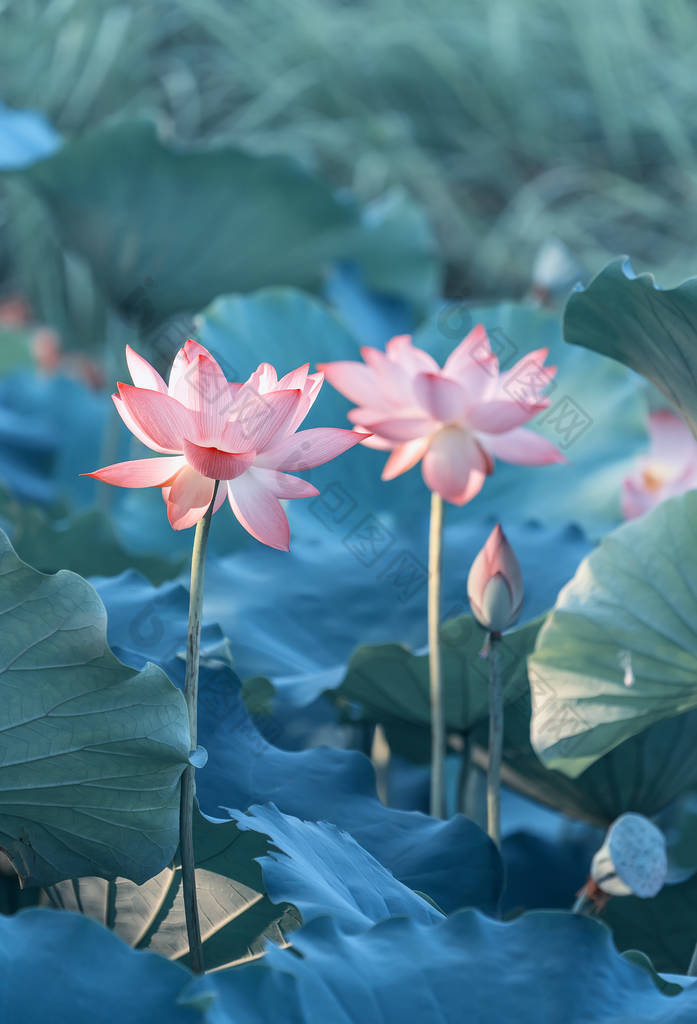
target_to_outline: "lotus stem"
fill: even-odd
[[[579,892],[575,901],[571,909],[571,912],[577,914],[583,914],[586,906],[589,901],[588,888],[587,883]]]
[[[490,837],[499,849],[501,842],[500,807],[500,783],[503,743],[503,688],[501,666],[500,633],[491,632],[490,637],[489,664],[489,749],[487,781],[487,830]]]
[[[212,501],[204,516],[196,525],[192,554],[189,613],[186,655],[185,686],[184,692],[188,714],[192,751],[197,746],[197,710],[200,641],[206,549],[215,500],[219,484],[216,480]],[[180,810],[180,851],[184,905],[191,969],[199,975],[205,972],[197,900],[195,873],[195,857],[193,839],[193,816],[195,793],[195,767],[188,763],[182,776]]]
[[[691,959],[690,963],[688,967],[687,974],[689,977],[693,977],[697,976],[697,946],[696,946]]]
[[[429,669],[431,732],[431,767],[430,812],[433,817],[444,817],[445,741],[445,721],[442,685],[442,667],[440,645],[440,612],[443,518],[443,502],[441,496],[433,492],[431,498],[429,545],[428,608]]]
[[[468,732],[462,739],[462,747],[460,753],[460,762],[457,781],[457,788],[456,809],[465,815],[467,812],[467,795],[471,777],[472,765],[472,741],[471,736]]]

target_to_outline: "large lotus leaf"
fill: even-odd
[[[148,326],[176,312],[199,309],[217,295],[236,288],[245,291],[266,283],[315,284],[323,263],[342,250],[342,237],[355,227],[355,213],[340,204],[323,185],[286,160],[253,156],[237,149],[184,152],[163,144],[150,123],[124,123],[100,129],[67,145],[55,156],[32,167],[25,176],[50,207],[64,244],[89,260],[99,282],[116,304]],[[235,245],[233,239],[244,240],[244,245]]]
[[[361,646],[353,655],[337,694],[350,701],[358,701],[366,719],[388,726],[393,722],[425,726],[430,724],[430,705],[428,653],[416,655],[403,645]],[[447,622],[441,631],[441,650],[445,723],[447,732],[468,733],[476,724],[488,718],[489,704],[489,660],[480,656],[488,633],[470,616],[463,616]],[[505,635],[500,644],[501,662],[505,701],[515,700],[527,691],[526,654],[532,647],[540,626],[540,619]]]
[[[5,453],[0,463],[1,483],[22,499],[47,504],[66,497],[74,504],[85,505],[94,501],[97,482],[78,475],[99,467],[104,433],[111,402],[104,394],[94,392],[75,380],[60,376],[47,376],[27,371],[18,371],[0,379],[0,439]],[[127,457],[127,438],[125,430],[119,438],[113,461]]]
[[[529,351],[545,346],[549,349],[548,363],[559,366],[557,376],[548,390],[551,406],[531,422],[531,428],[544,435],[559,447],[569,464],[537,467],[513,466],[500,462],[478,496],[467,507],[470,515],[493,515],[507,522],[536,519],[546,524],[578,523],[596,538],[621,521],[620,499],[622,482],[637,455],[647,447],[647,406],[643,382],[627,369],[596,354],[563,343],[558,317],[536,307],[522,304],[504,303],[492,307],[456,306],[453,314],[441,308],[414,339],[441,361],[473,324],[483,322],[503,369],[509,369]],[[525,395],[525,363],[511,388],[514,393],[519,383]]]
[[[273,801],[284,813],[305,819],[329,821],[348,833],[408,887],[424,892],[446,911],[465,905],[474,905],[491,912],[497,904],[502,881],[501,862],[487,836],[470,821],[459,815],[444,823],[416,812],[399,811],[382,805],[376,795],[373,769],[368,759],[359,752],[328,748],[294,751],[280,750],[262,738],[247,715],[234,675],[222,664],[216,671],[212,666],[202,682],[199,715],[200,741],[209,751],[209,765],[199,773],[198,791],[202,806],[214,814],[219,806],[243,808],[259,801]]]
[[[401,883],[349,835],[328,822],[307,822],[282,813],[273,805],[251,807],[246,815],[234,810],[229,811],[241,830],[253,830],[252,835],[261,833],[269,838],[278,851],[271,849],[261,862],[266,889],[273,902],[291,901],[300,912],[305,924],[318,917],[329,915],[335,918],[345,932],[365,931],[372,925],[391,917],[403,915],[422,922],[436,922],[444,916],[428,902]]]
[[[57,461],[57,442],[48,424],[37,421],[37,417],[9,407],[2,392],[2,383],[0,383],[0,483],[24,500],[49,504],[56,499],[56,488],[52,479]]]
[[[506,701],[504,721],[503,778],[510,787],[569,815],[605,826],[627,810],[653,815],[697,784],[697,710],[662,720],[623,741],[574,778],[545,766],[530,744],[531,702],[525,660],[533,652],[542,618],[504,635],[502,646]],[[365,717],[384,726],[392,749],[418,763],[430,758],[430,724],[427,655],[417,655],[396,644],[359,648],[349,663],[349,669],[338,693],[359,702]],[[471,733],[475,761],[485,768],[488,739],[488,662],[478,657],[484,634],[467,616],[447,623],[441,631],[447,731]]]
[[[255,1024],[262,1019],[307,1022],[398,1024],[416,1014],[423,1024],[460,1024],[464,1012],[482,1024],[498,1024],[515,1006],[515,1019],[522,1024],[611,1024],[630,1020],[635,1024],[691,1024],[697,1013],[697,986],[670,997],[659,991],[646,971],[618,955],[604,926],[587,918],[555,912],[534,912],[506,925],[467,911],[433,925],[399,917],[388,920],[359,935],[346,934],[332,918],[319,919],[294,936],[294,946],[303,956],[272,947],[262,960],[195,979],[184,967],[151,953],[136,951],[95,922],[78,915],[35,909],[0,920],[3,1010],[8,1021],[51,1019],[52,1024],[72,1024],[86,1015],[93,1024],[110,1024],[121,1019],[140,1024]]]
[[[88,1021],[92,1024],[112,1024],[116,1021],[127,1021],[131,1024],[201,1024],[206,1019],[201,1010],[188,1002],[186,993],[192,983],[192,975],[184,968],[152,953],[136,951],[96,922],[78,914],[58,913],[48,909],[30,909],[11,917],[0,917],[0,1002],[4,1021],[13,1022],[48,1020],[53,1024],[74,1024],[78,1021]]]
[[[98,574],[106,576],[116,575],[133,566],[155,583],[178,576],[184,565],[184,558],[167,558],[163,556],[131,553],[124,548],[106,511],[95,507],[56,519],[47,514],[41,506],[21,504],[0,486],[0,521],[9,535],[15,549],[21,558],[43,572],[54,572],[60,569],[68,569],[83,576]]]
[[[245,677],[262,673],[272,680],[276,691],[272,705],[273,718],[262,729],[272,728],[275,745],[295,747],[299,738],[305,745],[327,725],[327,713],[321,719],[319,705],[310,717],[306,709],[326,690],[339,685],[358,642],[380,644],[394,640],[418,649],[426,643],[426,569],[427,522],[416,528],[415,519],[397,522],[397,515],[367,515],[365,506],[347,506],[344,487],[335,486],[309,504],[313,521],[294,519],[291,553],[282,558],[268,549],[238,553],[211,566],[207,583],[207,607],[210,617],[224,620],[238,672]],[[548,529],[535,524],[513,525],[506,529],[521,563],[526,584],[523,621],[547,610],[591,544],[577,528]],[[464,511],[456,508],[446,519],[443,583],[443,621],[459,615],[466,609],[465,587],[468,569],[490,532],[493,522],[470,521]],[[277,580],[275,599],[270,607],[264,596],[267,578]],[[327,602],[343,612],[326,620]],[[324,628],[319,632],[311,626],[321,619]],[[486,673],[486,664],[476,657],[474,662]],[[450,626],[447,640],[456,639]]]
[[[19,560],[4,534],[0,533],[0,822],[0,842],[24,882],[44,884],[79,875],[124,876],[140,883],[158,872],[171,859],[178,840],[179,779],[190,751],[188,719],[183,697],[155,664],[135,673],[117,660],[106,644],[106,610],[88,582],[67,571],[46,577]]]
[[[572,581],[566,586],[538,638],[536,650],[528,663],[533,704],[532,743],[546,764],[575,776],[605,753],[653,723],[697,707],[697,643],[694,627],[697,610],[697,598],[691,579],[697,560],[697,495],[690,493],[661,504],[647,515],[614,531],[584,560]]]
[[[529,913],[505,925],[465,910],[435,925],[395,917],[359,935],[347,935],[331,918],[315,921],[293,937],[293,948],[302,954],[301,958],[286,950],[271,950],[262,961],[216,975],[212,981],[232,1019],[244,1022],[283,1017],[299,1024],[325,1020],[337,1024],[357,1024],[368,1019],[373,1024],[397,1024],[407,1019],[417,1019],[425,1024],[459,1024],[464,1018],[483,1024],[497,1024],[512,1017],[521,1024],[617,1024],[621,1021],[643,1024],[691,1024],[697,1014],[697,986],[672,997],[664,994],[655,986],[648,972],[623,958],[613,946],[610,932],[601,924],[586,917],[551,911]]]
[[[203,810],[217,817],[220,807],[246,808],[253,804],[273,801],[282,812],[302,819],[325,820],[343,829],[408,887],[425,893],[447,912],[467,904],[493,911],[498,901],[502,879],[500,858],[486,834],[459,814],[447,822],[383,806],[376,796],[374,772],[369,760],[356,751],[322,748],[294,752],[278,749],[256,730],[242,700],[240,682],[223,657],[214,658],[211,650],[201,665],[198,740],[209,752],[208,764],[197,773],[197,793]],[[186,608],[185,590],[167,583],[156,591],[141,580],[127,615],[128,601],[121,601],[122,613],[110,618],[109,640],[123,659],[137,668],[148,657],[165,666],[170,679],[183,685]],[[128,592],[132,575],[96,583],[109,609],[121,583]],[[207,636],[213,646],[216,634],[209,632]],[[178,647],[175,639],[177,628],[181,637]]]
[[[389,208],[375,209],[364,222],[355,203],[337,198],[326,185],[286,158],[255,155],[233,147],[186,151],[161,143],[151,123],[116,123],[67,144],[58,154],[29,168],[23,175],[51,210],[63,245],[88,260],[99,283],[121,310],[149,328],[176,312],[199,310],[217,294],[283,283],[314,288],[325,266],[338,259],[355,259],[363,265],[369,282],[388,291],[413,288],[415,278],[420,286],[419,300],[430,299],[437,281],[437,263],[432,235],[418,209],[400,201]],[[400,266],[400,277],[381,268],[395,259]]]
[[[415,326],[414,319],[407,303],[402,299],[375,293],[367,289],[356,265],[340,264],[333,268],[326,278],[324,293],[335,313],[350,330],[353,336],[363,344],[384,348],[386,341],[396,335],[412,332]]]
[[[612,929],[616,945],[621,950],[640,949],[650,957],[657,970],[677,974],[686,974],[697,943],[697,930],[694,925],[697,918],[697,875],[681,883],[664,886],[656,896],[650,899],[640,899],[636,897],[618,897],[610,900],[602,912],[602,918]]]
[[[350,491],[338,481],[309,503],[308,513],[294,519],[290,554],[260,547],[219,558],[209,566],[205,599],[206,616],[219,623],[230,640],[237,671],[242,676],[267,675],[277,687],[278,706],[309,704],[325,690],[336,687],[345,675],[347,661],[359,643],[378,644],[396,641],[417,648],[426,643],[427,521],[416,513],[406,516],[397,509],[375,516],[359,491]],[[504,525],[522,566],[526,585],[524,620],[546,611],[591,545],[576,528],[548,530],[537,526]],[[466,611],[466,584],[469,567],[492,529],[493,522],[483,522],[461,508],[446,517],[442,605],[444,621]],[[273,581],[274,601],[268,602],[269,581]],[[327,608],[338,610],[328,616]]]
[[[536,754],[530,742],[531,701],[529,690],[505,705],[503,778],[512,788],[569,815],[606,827],[622,813],[632,810],[651,817],[666,807],[678,796],[697,786],[697,710],[661,720],[630,736],[606,753],[575,777],[547,767]],[[487,726],[477,726],[474,732],[476,762],[486,767]]]
[[[188,619],[189,592],[182,583],[172,581],[156,588],[133,569],[115,577],[105,578],[97,577],[91,581],[107,609],[107,638],[112,647],[126,663],[139,667],[149,658],[168,671],[185,654]],[[224,640],[220,626],[204,620],[201,631],[201,650],[203,655],[216,654]]]
[[[697,348],[694,343],[697,327],[697,279],[691,278],[678,287],[665,290],[657,286],[652,275],[646,273],[635,276],[627,259],[623,257],[610,262],[585,289],[574,292],[568,301],[564,316],[564,335],[567,341],[618,360],[653,382],[676,406],[697,433]]]
[[[365,230],[357,239],[349,253],[363,280],[374,292],[403,301],[413,314],[423,312],[438,293],[442,275],[437,242],[424,209],[402,189],[394,188],[366,206],[362,221]]]
[[[240,831],[233,821],[215,821],[197,812],[194,818],[194,837],[198,905],[205,965],[208,970],[254,958],[262,953],[267,939],[278,942],[285,941],[280,925],[297,924],[298,918],[294,910],[280,900],[272,903],[266,894],[258,859],[266,855],[268,843],[257,831]],[[61,882],[52,889],[51,898],[64,909],[83,913],[107,926],[134,948],[147,949],[189,965],[188,950],[180,865],[177,861],[140,886],[122,878],[110,882],[94,877]]]
[[[555,837],[549,838],[534,831],[536,817],[540,812],[540,808],[528,802],[528,819],[522,829],[512,831],[502,837],[502,854],[506,868],[506,883],[502,899],[501,912],[502,919],[510,919],[527,909],[556,908],[567,910],[572,906],[577,893],[587,881],[591,859],[604,840],[602,830],[582,825],[574,826],[565,818],[558,814],[558,828]],[[504,790],[502,804],[502,824],[507,821],[506,807],[508,791]]]
[[[668,882],[684,881],[697,872],[697,785],[691,791],[687,791],[663,810],[655,820],[666,836],[668,847]]]

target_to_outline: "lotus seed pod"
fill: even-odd
[[[636,813],[625,813],[616,819],[610,827],[603,844],[593,857],[591,868],[591,877],[601,891],[614,896],[634,895],[642,898],[654,897],[661,889],[665,881],[667,869],[666,841],[663,833],[644,816]]]

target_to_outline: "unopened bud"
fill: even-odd
[[[498,523],[473,562],[468,578],[467,591],[473,615],[480,625],[491,632],[499,633],[512,626],[520,614],[523,598],[523,583],[521,569],[514,552],[501,527]]]

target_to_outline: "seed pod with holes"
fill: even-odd
[[[665,881],[667,869],[666,841],[663,833],[644,816],[636,813],[625,813],[616,819],[610,827],[601,848],[594,855],[591,866],[591,877],[601,891],[614,896],[634,895],[642,898],[654,897],[661,889]]]

